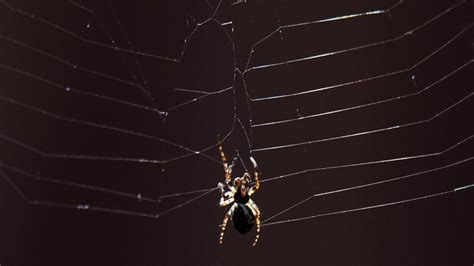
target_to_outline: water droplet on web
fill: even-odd
[[[167,116],[168,116],[168,112],[159,112],[160,116],[162,122],[166,122]]]
[[[417,85],[416,76],[414,75],[411,76],[412,82],[415,88],[417,88]]]
[[[295,109],[297,110],[295,110],[298,117],[301,117],[301,115],[298,108]]]

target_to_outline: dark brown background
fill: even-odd
[[[423,94],[399,101],[285,125],[249,130],[250,120],[260,123],[337,109],[406,94],[422,89],[472,58],[472,28],[430,59],[411,71],[388,78],[303,96],[264,102],[251,102],[248,109],[243,80],[250,95],[255,98],[301,91],[363,78],[409,67],[439,47],[472,21],[473,1],[468,1],[414,34],[393,43],[330,57],[248,72],[242,77],[234,67],[244,70],[252,44],[282,25],[321,19],[391,7],[396,1],[254,1],[233,5],[227,0],[223,1],[215,16],[220,22],[233,22],[223,27],[211,21],[197,29],[181,57],[184,38],[201,22],[210,17],[218,1],[102,1],[76,0],[95,12],[95,16],[65,0],[39,1],[9,0],[10,4],[89,39],[109,44],[112,38],[119,47],[180,59],[180,63],[127,54],[85,43],[53,28],[0,5],[1,34],[55,55],[72,63],[147,86],[162,110],[191,99],[197,95],[172,91],[176,88],[216,91],[232,85],[233,89],[169,112],[165,119],[154,113],[76,94],[7,69],[5,66],[35,74],[62,86],[105,95],[149,106],[151,102],[139,89],[80,71],[2,39],[0,45],[0,91],[2,97],[17,100],[61,115],[158,136],[197,150],[216,143],[218,133],[222,136],[233,128],[234,105],[254,149],[352,133],[422,120],[436,114],[472,92],[472,64]],[[470,190],[408,204],[263,228],[258,247],[250,248],[254,232],[242,237],[229,225],[223,247],[217,244],[218,232],[225,210],[217,207],[219,195],[216,191],[158,219],[72,209],[28,205],[3,178],[0,185],[0,265],[393,265],[469,265],[473,263],[472,194]],[[425,124],[358,137],[253,154],[260,165],[264,179],[305,169],[393,158],[441,151],[472,134],[473,99],[469,99],[445,114]],[[124,162],[43,158],[4,139],[0,143],[0,161],[40,175],[134,193],[157,199],[166,194],[213,187],[223,178],[222,166],[202,156],[195,155],[163,165]],[[334,51],[391,38],[406,32],[453,5],[458,1],[407,0],[390,13],[284,30],[257,46],[250,67]],[[142,138],[56,120],[3,101],[0,105],[0,134],[13,137],[46,152],[55,153],[165,159],[185,154],[183,150]],[[263,184],[255,199],[265,218],[313,194],[394,177],[441,166],[472,156],[472,139],[446,154],[429,158],[305,174]],[[452,168],[402,181],[314,199],[278,218],[287,219],[378,204],[431,194],[472,183],[472,161]],[[193,196],[163,200],[159,206],[90,191],[33,181],[11,171],[3,170],[30,199],[73,204],[86,204],[139,212],[156,213],[177,205]],[[249,147],[242,126],[237,124],[224,145],[229,157],[238,149],[248,166]],[[216,148],[205,153],[219,160]],[[137,57],[143,72],[141,76],[136,63]],[[243,172],[240,165],[235,174]]]

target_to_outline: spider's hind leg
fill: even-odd
[[[224,235],[227,223],[233,212],[233,209],[234,211],[236,205],[234,204],[225,215],[223,221],[224,222],[220,225],[221,229],[219,240],[219,244],[222,244],[223,242]]]
[[[252,211],[255,217],[256,233],[256,237],[252,245],[253,246],[255,246],[258,241],[260,234],[260,221],[261,213],[258,206],[256,204],[252,199],[249,199],[249,201],[247,204],[247,205]]]
[[[223,242],[224,235],[228,219],[229,219],[229,215],[227,214],[226,214],[223,220],[223,223],[220,225],[221,229],[219,240],[219,244],[222,244]]]
[[[252,245],[253,246],[255,246],[257,243],[259,239],[260,231],[260,215],[259,213],[256,217],[256,236],[254,241]]]

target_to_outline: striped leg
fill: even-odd
[[[260,215],[257,215],[256,218],[256,236],[254,241],[252,245],[253,246],[255,246],[257,243],[259,239],[260,233]]]
[[[219,240],[219,244],[222,244],[223,242],[224,235],[227,223],[232,214],[232,213],[234,210],[236,205],[234,204],[229,210],[224,217],[223,221],[224,222],[220,225],[221,229]]]
[[[260,215],[260,211],[258,205],[257,207],[256,203],[251,199],[250,198],[246,205],[247,206],[251,209],[255,217]]]
[[[250,159],[252,163],[255,170],[254,174],[255,184],[250,190],[249,193],[250,196],[254,194],[260,187],[260,172],[257,164],[254,158],[252,157],[250,157]]]
[[[245,205],[248,206],[250,208],[256,219],[255,223],[256,225],[256,237],[252,246],[255,246],[258,241],[260,233],[260,221],[261,213],[258,206],[255,203],[252,199],[249,199],[249,202]]]
[[[221,157],[221,159],[223,163],[225,174],[226,184],[229,184],[231,180],[231,178],[232,166],[229,166],[227,160],[226,156],[225,156],[221,142],[219,140],[219,150]]]

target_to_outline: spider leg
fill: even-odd
[[[254,241],[252,245],[253,246],[255,246],[257,243],[259,239],[260,233],[260,215],[259,213],[256,217],[256,236]]]
[[[227,159],[223,150],[222,144],[220,140],[219,142],[219,146],[218,146],[221,157],[221,159],[223,163],[225,174],[226,185],[227,183],[228,185],[231,181],[232,167],[234,165],[228,165]]]
[[[252,186],[250,190],[249,189],[249,194],[250,196],[254,194],[260,187],[260,172],[257,164],[254,158],[252,157],[250,157],[250,159],[252,163],[255,170],[254,174],[255,184],[256,185]]]
[[[220,225],[221,229],[219,240],[219,244],[222,244],[223,242],[224,235],[227,223],[230,217],[231,217],[234,210],[236,206],[235,202],[234,204],[225,215],[223,221],[224,222]]]
[[[219,203],[220,208],[221,207],[224,207],[233,202],[234,202],[233,192],[232,191],[228,191],[223,194]]]
[[[255,246],[258,241],[260,233],[260,221],[261,213],[258,206],[255,203],[252,199],[249,199],[249,201],[246,205],[250,208],[256,219],[255,221],[256,227],[256,237],[252,245],[253,246]]]
[[[254,215],[254,216],[258,216],[260,215],[260,211],[258,206],[256,204],[252,199],[249,199],[248,203],[246,205],[250,208]]]

